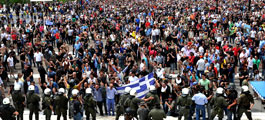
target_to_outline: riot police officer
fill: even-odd
[[[3,105],[0,106],[0,116],[2,120],[13,120],[17,119],[14,117],[19,114],[15,109],[14,107],[10,105],[10,101],[9,98],[4,98],[3,101]]]
[[[15,107],[16,111],[18,111],[19,115],[17,116],[17,120],[23,120],[23,114],[25,105],[24,101],[25,103],[25,98],[21,93],[21,86],[18,84],[17,83],[14,87],[14,91],[12,95],[13,103]]]
[[[155,86],[151,85],[153,86],[150,86],[149,90],[151,91],[149,92],[148,92],[146,96],[145,97],[144,101],[146,102],[149,109],[150,110],[155,107],[153,106],[160,103],[160,102],[159,98],[157,94]]]
[[[72,97],[73,101],[72,99],[73,111],[73,116],[74,120],[82,120],[82,114],[81,110],[82,106],[80,101],[78,97],[78,95],[79,91],[77,89],[73,89],[72,92]]]
[[[220,120],[222,120],[224,116],[224,112],[223,109],[227,107],[228,104],[225,99],[223,95],[224,91],[224,89],[220,87],[219,88],[218,87],[216,91],[216,95],[210,102],[210,104],[213,105],[213,110],[210,117],[210,120],[213,120],[214,119],[217,114],[219,119]]]
[[[35,89],[35,86],[34,85],[30,85],[28,89],[27,102],[28,107],[30,111],[29,118],[29,120],[32,120],[33,112],[35,115],[35,120],[38,120],[39,118],[39,109],[40,111],[39,107],[40,97],[36,94],[34,93]]]
[[[125,90],[125,94],[122,95],[120,99],[118,105],[117,103],[116,112],[116,120],[118,120],[121,114],[123,114],[125,109],[126,109],[124,106],[125,101],[129,96],[129,95],[131,88],[130,87],[126,87]]]
[[[69,101],[69,118],[71,119],[73,116],[73,108],[72,105],[73,107],[73,103],[72,99],[73,101],[72,94],[72,90],[74,90],[75,86],[75,80],[73,79],[72,78],[69,82],[69,87],[67,97],[68,95]]]
[[[242,92],[238,99],[237,98],[238,110],[238,119],[240,120],[243,114],[244,113],[245,113],[248,119],[251,120],[252,120],[251,109],[253,108],[254,104],[254,100],[252,95],[250,94],[248,86],[242,86]]]
[[[151,110],[148,115],[149,119],[154,120],[163,120],[163,118],[166,118],[166,115],[163,109],[161,109],[161,107],[159,103],[157,105],[156,103],[154,109]]]
[[[48,88],[47,87],[44,91],[44,96],[45,94],[43,101],[43,105],[44,115],[46,115],[46,120],[50,120],[51,118],[52,113],[53,109],[52,104],[52,98],[50,97],[51,93],[51,90]]]
[[[190,96],[189,95],[189,89],[187,88],[183,88],[182,91],[182,95],[179,97],[178,98],[176,104],[179,105],[180,105],[180,110],[178,118],[178,120],[181,120],[182,116],[184,116],[184,120],[188,120],[189,115],[190,107],[192,104],[192,100]]]
[[[91,88],[87,88],[85,92],[86,94],[86,96],[84,98],[84,106],[86,117],[87,120],[89,120],[90,116],[91,113],[92,119],[92,120],[96,120],[96,108],[95,110],[96,106],[96,102],[93,97],[92,94],[92,90]]]
[[[58,96],[56,96],[55,100],[56,108],[57,120],[60,120],[61,115],[62,115],[64,120],[67,120],[67,115],[68,103],[68,99],[65,95],[64,92],[65,94],[65,90],[64,88],[60,88],[58,91]]]
[[[138,99],[140,98],[135,97],[137,93],[135,89],[133,89],[130,91],[130,95],[129,98],[127,98],[124,104],[124,105],[129,107],[130,111],[130,115],[131,115],[136,118],[137,118],[137,110],[139,106],[139,104],[144,100]]]

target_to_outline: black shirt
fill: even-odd
[[[31,72],[32,72],[34,71],[30,68],[26,69],[25,69],[21,72],[24,74],[24,78],[26,81],[26,78],[30,76]],[[33,79],[33,76],[31,76],[31,79]]]
[[[0,76],[2,80],[6,80],[8,77],[8,75],[6,71],[2,71],[4,72],[0,73]]]
[[[20,56],[20,60],[23,61],[25,61],[25,57],[26,59],[25,54],[21,54]]]
[[[238,95],[238,92],[235,90],[230,90],[230,95],[229,93],[227,97],[228,99],[228,103],[231,104],[235,101],[233,100],[236,100]],[[233,106],[229,109],[234,110],[236,109],[236,105]]]

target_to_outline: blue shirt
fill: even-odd
[[[99,90],[95,89],[97,88],[91,87],[92,88],[94,97],[97,102],[101,102],[103,100],[102,97],[102,89],[100,88],[97,89]]]
[[[52,78],[53,77],[56,75],[56,72],[52,71],[53,72],[48,72],[48,77]]]
[[[35,85],[35,93],[38,94],[39,94],[39,90],[38,86]]]
[[[195,101],[196,105],[204,105],[208,103],[207,97],[203,94],[202,93],[198,93],[196,94],[192,97],[193,102],[194,101]]]
[[[75,50],[79,50],[79,49],[81,46],[81,44],[79,43],[74,45]]]
[[[107,89],[107,99],[114,99],[115,98],[115,94],[117,94],[116,90],[117,89],[113,88],[111,90],[109,86]]]
[[[49,81],[47,85],[53,88],[54,88],[58,89],[59,87],[57,83],[55,82],[50,82],[53,84],[49,85]]]

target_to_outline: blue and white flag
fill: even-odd
[[[132,83],[127,84],[117,88],[117,92],[121,94],[123,94],[126,87],[129,87],[136,90],[137,92],[137,93],[136,97],[141,98],[145,97],[145,95],[149,92],[149,88],[150,86],[155,84],[155,78],[153,77],[153,73],[151,73],[149,74],[144,77],[143,77]]]

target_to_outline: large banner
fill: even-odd
[[[129,87],[136,90],[137,92],[137,93],[136,97],[141,98],[145,97],[145,96],[149,91],[150,84],[151,85],[155,85],[155,78],[153,77],[153,73],[151,73],[149,74],[144,77],[143,77],[132,83],[127,84],[117,88],[117,92],[121,94],[123,94],[126,87]]]

